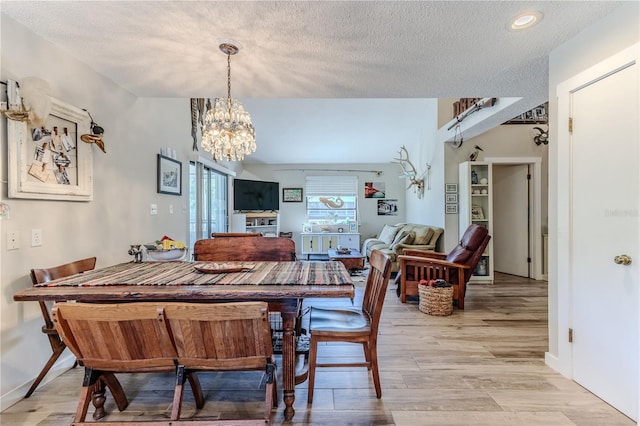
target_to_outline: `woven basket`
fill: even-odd
[[[421,284],[418,286],[419,292],[419,310],[424,313],[435,316],[447,316],[452,314],[453,308],[453,287],[433,287]]]

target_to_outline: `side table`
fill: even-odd
[[[338,253],[336,249],[328,249],[329,260],[338,261],[342,262],[348,270],[360,270],[364,269],[364,256],[357,250],[351,249],[350,253],[346,254],[342,254]]]

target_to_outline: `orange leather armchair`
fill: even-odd
[[[430,251],[406,250],[404,255],[399,256],[400,264],[399,274],[400,278],[399,287],[399,294],[402,303],[406,303],[406,296],[419,296],[418,287],[420,280],[443,279],[453,284],[454,292],[453,300],[457,301],[458,309],[464,309],[464,298],[467,284],[491,237],[486,228],[472,223],[466,230],[459,243],[449,254]]]

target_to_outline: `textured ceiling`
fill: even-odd
[[[232,59],[232,95],[241,99],[402,98],[519,97],[531,100],[525,105],[534,106],[547,99],[548,55],[550,51],[620,5],[618,1],[317,1],[263,1],[257,2],[179,1],[1,1],[0,10],[138,96],[147,97],[217,97],[226,94],[226,58],[218,49],[218,40],[230,38],[242,43],[242,51]],[[539,24],[524,32],[513,32],[506,28],[511,17],[531,10],[541,12],[545,17]]]

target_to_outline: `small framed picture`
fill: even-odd
[[[473,205],[471,209],[471,215],[472,219],[479,220],[483,220],[485,219],[482,207],[475,205]]]
[[[181,195],[182,184],[181,180],[182,178],[182,163],[169,157],[163,156],[162,154],[158,154],[157,159],[157,192],[159,193],[177,195]]]
[[[305,233],[311,233],[312,231],[312,226],[309,224],[304,224],[303,227],[302,232]]]
[[[448,214],[457,214],[458,212],[458,205],[456,204],[446,204],[445,207],[445,213]]]
[[[301,188],[283,188],[283,202],[302,202],[303,200],[303,189]]]
[[[457,193],[458,186],[457,183],[445,183],[445,193]]]
[[[358,231],[358,226],[357,222],[350,222],[349,225],[349,232],[353,233],[357,233]]]
[[[457,195],[458,194],[452,193],[449,193],[445,194],[445,203],[456,203],[458,202]]]

